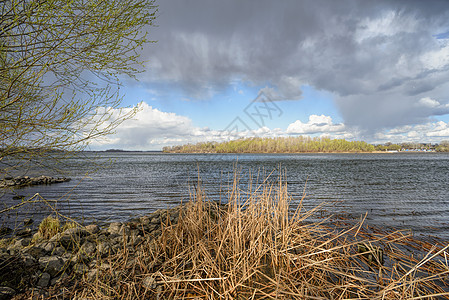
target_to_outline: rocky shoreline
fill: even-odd
[[[162,224],[171,224],[176,223],[183,208],[178,207],[173,209],[156,211],[151,214],[126,222],[113,222],[102,228],[94,224],[70,228],[60,232],[48,239],[40,237],[38,231],[29,229],[23,232],[18,236],[0,240],[0,300],[7,299],[17,299],[46,297],[48,288],[60,288],[62,295],[65,289],[84,276],[91,280],[111,267],[105,262],[107,258],[116,255],[125,250],[129,253],[134,252],[142,242],[149,243],[161,234]],[[151,284],[150,279],[143,278],[143,284]]]
[[[50,184],[67,182],[71,180],[70,178],[62,177],[55,178],[53,177],[47,176],[41,175],[43,176],[36,177],[22,176],[12,177],[10,176],[0,180],[0,188],[18,188],[28,186],[37,185]]]
[[[353,298],[371,299],[383,294],[385,299],[405,299],[418,295],[449,296],[449,286],[447,282],[447,263],[442,255],[448,248],[448,244],[433,244],[419,241],[399,231],[388,233],[370,233],[359,225],[340,227],[337,223],[332,226],[305,222],[303,218],[289,220],[288,224],[280,222],[279,214],[274,215],[272,206],[266,205],[260,206],[267,211],[255,211],[255,204],[242,210],[234,203],[223,205],[213,202],[198,200],[171,209],[161,210],[124,222],[114,222],[100,226],[93,224],[82,226],[70,221],[56,226],[44,220],[36,231],[26,227],[16,232],[13,237],[0,239],[0,300],[39,299],[199,299],[203,296],[213,294],[222,295],[229,294],[228,299],[241,299],[239,295],[256,295],[259,282],[264,289],[267,283],[266,278],[270,278],[271,290],[275,291],[281,285],[276,280],[275,266],[269,263],[288,259],[285,266],[277,269],[290,277],[283,287],[289,288],[293,279],[298,287],[311,278],[317,279],[312,291],[322,299],[336,299],[335,295]],[[224,284],[234,284],[227,274],[233,274],[248,281],[239,286],[237,291],[220,290]],[[256,269],[265,276],[248,278],[241,266],[241,260],[247,260],[248,271]],[[305,292],[288,291],[288,295],[294,292],[298,299],[307,298]],[[417,266],[421,268],[412,278],[402,276],[413,271]],[[413,287],[417,292],[402,291],[405,285]],[[341,287],[336,278],[351,283]],[[401,293],[391,295],[392,286]],[[288,210],[283,210],[285,219],[280,219],[286,221]],[[341,289],[334,294],[332,288]],[[328,248],[315,247],[326,244]],[[374,285],[365,285],[370,280]],[[347,274],[341,270],[350,270]],[[267,294],[260,292],[261,297]]]

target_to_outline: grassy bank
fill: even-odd
[[[92,255],[96,257],[95,272],[87,270],[65,280],[47,289],[46,297],[57,299],[67,298],[86,299],[432,299],[449,298],[449,267],[446,258],[448,245],[427,243],[413,239],[412,235],[401,231],[385,233],[369,230],[361,223],[350,226],[307,221],[319,208],[307,211],[300,205],[293,211],[290,205],[292,199],[287,192],[287,185],[280,179],[275,183],[252,184],[244,191],[240,190],[237,176],[227,194],[228,205],[222,205],[207,201],[207,196],[200,187],[193,193],[189,202],[171,211],[176,211],[175,217],[160,218],[160,230],[149,232],[143,229],[137,238],[124,230],[120,231],[121,245],[116,251],[104,256],[98,246]],[[145,225],[141,223],[127,226],[131,229]]]

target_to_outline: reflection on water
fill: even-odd
[[[64,213],[74,217],[94,218],[101,222],[111,220],[125,220],[131,217],[151,212],[157,209],[171,207],[188,200],[200,177],[210,199],[226,201],[226,188],[232,181],[234,168],[241,169],[240,180],[242,187],[246,185],[251,177],[254,182],[260,181],[274,170],[271,179],[277,180],[280,169],[286,171],[289,190],[297,204],[306,186],[307,196],[303,205],[309,209],[324,201],[331,203],[325,207],[326,212],[358,218],[368,212],[367,222],[374,225],[387,226],[401,229],[412,228],[416,234],[435,235],[449,239],[449,155],[436,153],[414,154],[250,154],[239,155],[133,153],[86,153],[85,157],[71,158],[64,169],[69,172],[72,181],[56,185],[28,187],[15,191],[22,195],[30,196],[38,193],[48,200],[59,200],[58,207]],[[8,217],[0,216],[2,223],[10,223],[23,213],[37,213],[36,219],[49,213],[41,207],[16,211]],[[13,193],[7,192],[0,198],[3,206],[17,204],[17,200],[12,200]],[[93,162],[107,167],[86,176],[86,172],[93,170]],[[48,175],[48,171],[34,169],[29,174]],[[95,155],[99,156],[94,160],[90,159]]]

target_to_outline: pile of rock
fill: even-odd
[[[0,188],[6,188],[11,187],[15,188],[20,187],[34,185],[51,184],[56,183],[60,183],[70,181],[70,178],[62,177],[55,178],[53,177],[47,176],[41,175],[43,176],[35,177],[24,176],[10,177],[6,177],[2,180],[0,180]]]
[[[119,252],[126,248],[131,251],[144,241],[153,240],[161,234],[161,224],[176,223],[179,218],[179,214],[182,209],[178,207],[170,210],[159,210],[151,214],[126,222],[121,223],[117,222],[111,223],[103,229],[94,224],[83,227],[77,227],[68,229],[55,235],[49,239],[42,239],[38,232],[30,231],[28,236],[23,236],[0,240],[0,299],[9,299],[16,294],[32,291],[45,297],[45,289],[67,280],[87,276],[92,279],[102,268],[106,268],[104,259]]]

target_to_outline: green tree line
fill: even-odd
[[[449,152],[449,141],[444,140],[437,144],[432,144],[428,143],[426,144],[414,142],[409,142],[398,144],[390,143],[390,142],[380,145],[376,145],[375,148],[376,151],[400,151],[415,150],[413,151],[419,150],[423,151],[424,150],[428,151],[445,152]]]
[[[323,152],[327,153],[336,152],[370,152],[375,151],[374,146],[362,141],[349,141],[342,139],[332,139],[325,137],[314,137],[300,136],[298,137],[257,138],[251,138],[241,139],[224,142],[205,142],[194,144],[190,144],[178,146],[164,147],[162,151],[173,153],[308,153]]]

